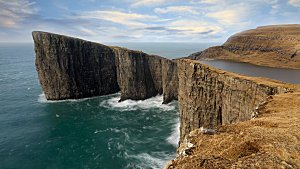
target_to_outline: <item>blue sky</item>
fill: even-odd
[[[39,30],[74,36],[93,41],[102,42],[223,42],[231,35],[240,31],[257,27],[262,25],[281,24],[300,23],[300,0],[0,0],[0,42],[32,42],[31,31],[35,30]]]

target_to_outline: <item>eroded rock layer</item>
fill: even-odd
[[[121,101],[126,99],[139,100],[146,99],[164,93],[164,103],[167,103],[177,98],[178,79],[177,77],[176,64],[169,60],[161,57],[127,49],[118,47],[111,47],[79,39],[45,32],[33,32],[33,37],[35,46],[36,58],[36,67],[43,90],[47,99],[52,100],[71,99],[75,99],[94,96],[99,96],[114,93],[121,91]]]
[[[190,132],[201,127],[212,129],[223,124],[229,124],[242,121],[249,120],[255,112],[257,107],[265,101],[268,96],[280,93],[284,93],[287,90],[281,82],[269,80],[269,81],[260,80],[259,78],[254,78],[243,76],[237,74],[224,71],[202,64],[200,62],[187,59],[182,59],[177,62],[179,83],[178,97],[180,113],[180,138],[181,142]]]
[[[276,25],[272,26],[266,26],[242,32],[234,35],[229,38],[222,46],[218,46],[210,48],[201,52],[196,53],[189,56],[190,58],[195,59],[213,58],[214,59],[227,59],[250,63],[260,65],[274,67],[280,67],[300,69],[300,25]]]

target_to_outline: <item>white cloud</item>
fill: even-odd
[[[167,28],[176,30],[181,31],[182,31],[182,33],[186,35],[203,34],[207,35],[208,34],[215,34],[221,32],[222,30],[223,29],[218,26],[212,25],[207,23],[194,20],[179,20],[171,22],[167,26]]]
[[[248,8],[241,6],[230,9],[227,9],[221,10],[214,12],[210,12],[206,14],[207,16],[215,19],[219,22],[224,25],[228,25],[241,24],[247,18],[248,14]]]
[[[84,27],[80,27],[78,28],[80,32],[84,35],[89,36],[97,36],[97,33],[87,28]]]
[[[0,26],[7,28],[18,28],[20,23],[21,22],[25,19],[33,15],[37,12],[37,7],[36,9],[34,5],[35,3],[34,2],[30,2],[26,0],[14,0],[8,1],[4,0],[0,0]]]
[[[155,6],[160,5],[174,1],[177,1],[175,0],[135,0],[135,2],[131,4],[132,7],[136,7],[147,6]]]
[[[293,6],[295,7],[299,7],[300,9],[300,0],[288,0],[288,3]]]
[[[222,0],[201,0],[200,3],[211,4],[216,4],[222,2]]]
[[[184,13],[199,14],[199,13],[194,7],[190,6],[168,6],[170,7],[162,8],[156,8],[155,7],[154,12],[159,14],[172,13]]]
[[[147,25],[147,24],[143,22],[148,21],[155,19],[157,18],[154,16],[140,14],[134,13],[128,13],[117,11],[91,11],[89,12],[85,12],[79,15],[78,18],[85,19],[97,19],[109,21],[115,23],[121,24],[130,27],[142,27]]]

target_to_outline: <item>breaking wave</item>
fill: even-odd
[[[44,93],[43,93],[39,95],[38,98],[38,102],[41,103],[53,103],[68,102],[79,102],[87,100],[92,99],[99,97],[102,97],[100,96],[91,97],[87,98],[77,99],[73,99],[57,100],[47,100]]]
[[[172,144],[173,146],[177,148],[178,146],[180,134],[180,129],[179,131],[180,125],[179,120],[178,118],[176,124],[172,127],[174,127],[170,136],[166,139],[168,143]]]
[[[128,155],[129,158],[137,159],[136,160],[140,162],[137,164],[129,164],[124,168],[129,168],[127,169],[134,168],[143,169],[151,167],[153,169],[160,169],[164,167],[170,159],[171,156],[171,158],[173,157],[168,154],[163,154],[158,157],[156,157],[147,153],[140,153],[142,154],[134,155]]]
[[[137,100],[139,101],[131,100],[127,100],[120,102],[119,103],[120,98],[120,94],[118,94],[111,98],[101,102],[100,105],[101,106],[112,109],[116,109],[120,111],[140,110],[147,110],[155,108],[159,109],[162,111],[170,111],[175,109],[175,105],[171,103],[167,104],[162,104],[163,100],[163,96],[159,95],[145,100]]]

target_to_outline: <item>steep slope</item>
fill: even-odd
[[[300,99],[300,86],[296,85],[286,84],[282,82],[264,78],[249,77],[221,70],[202,64],[198,61],[186,59],[182,59],[177,61],[179,83],[178,96],[180,115],[180,146],[177,151],[176,159],[170,161],[166,167],[168,169],[178,168],[182,169],[199,168],[293,168],[299,168],[300,156],[300,135],[298,131],[300,126],[300,113],[299,109]]]
[[[116,58],[116,64],[117,68],[118,82],[120,86],[121,92],[121,100],[131,99],[135,100],[144,99],[155,96],[155,95],[163,93],[162,84],[162,67],[161,63],[164,58],[158,56],[148,55],[142,52],[129,50],[122,48],[115,47],[113,48]]]
[[[95,96],[99,96],[114,93],[121,91],[121,101],[128,99],[138,100],[145,99],[161,94],[165,95],[164,103],[167,103],[177,98],[177,88],[178,80],[176,72],[176,64],[169,60],[158,56],[151,55],[141,52],[118,47],[111,47],[75,38],[44,32],[32,32],[35,46],[36,58],[36,67],[39,77],[40,82],[44,91],[46,98],[50,100],[73,99]],[[169,94],[174,91],[175,94]],[[173,69],[168,69],[169,66]]]
[[[46,98],[50,100],[74,99],[109,94],[119,92],[119,86],[117,82],[117,75],[113,50],[106,46],[99,44],[65,36],[42,32],[34,32],[32,33],[34,41],[36,56],[36,67],[41,85],[45,94]]]
[[[279,25],[259,27],[255,29],[250,30],[239,33],[232,36],[221,46],[216,46],[205,50],[201,52],[195,53],[189,56],[189,58],[194,59],[203,59],[207,58],[216,59],[227,59],[242,62],[246,62],[259,65],[274,67],[279,67],[300,69],[300,25]]]
[[[278,81],[268,80],[244,76],[220,70],[200,63],[201,62],[186,59],[178,60],[178,72],[179,84],[178,95],[180,114],[180,140],[183,141],[184,137],[192,131],[201,127],[212,129],[220,125],[233,123],[248,120],[250,120],[255,112],[257,107],[265,101],[268,96],[285,92],[289,90],[284,83]]]

